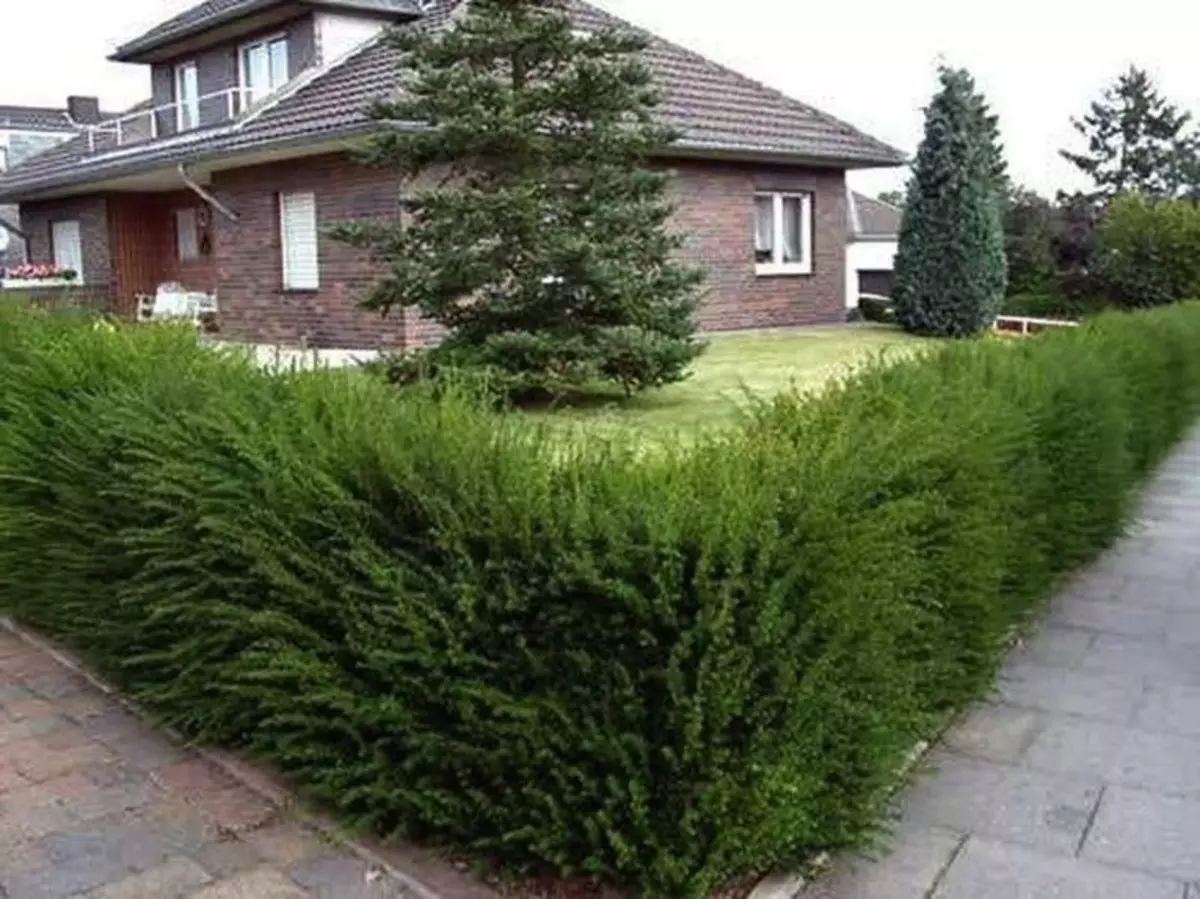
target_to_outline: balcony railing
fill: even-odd
[[[204,95],[187,104],[177,102],[141,109],[85,128],[89,153],[97,153],[208,128],[232,121],[251,107],[255,98],[250,87],[236,87]]]

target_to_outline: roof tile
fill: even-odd
[[[370,103],[396,90],[398,83],[397,53],[386,41],[377,40],[298,87],[252,119],[194,134],[193,140],[159,141],[119,153],[89,156],[85,137],[72,140],[12,170],[0,183],[0,197],[18,198],[22,193],[90,181],[178,161],[198,162],[277,144],[367,133],[374,125],[365,112]],[[851,167],[901,164],[903,154],[840,120],[663,39],[642,31],[649,41],[647,56],[663,97],[662,120],[682,133],[678,148],[696,153],[761,155],[796,162],[822,162]],[[581,27],[594,29],[610,25],[631,28],[629,24],[580,0],[572,0],[573,14]],[[407,27],[444,28],[464,0],[431,0],[422,19]],[[253,0],[209,0],[213,3],[245,3]]]

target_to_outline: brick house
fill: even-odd
[[[0,178],[11,168],[17,166],[38,154],[76,135],[81,123],[92,123],[100,120],[101,116],[98,103],[94,98],[71,97],[66,109],[24,106],[0,105]],[[0,204],[0,269],[25,262],[25,248],[18,225],[19,213],[17,206]]]
[[[222,333],[236,340],[343,348],[418,346],[430,333],[413,309],[381,319],[356,307],[356,297],[373,278],[370,258],[323,235],[325,225],[352,218],[397,216],[404,188],[394,173],[358,166],[346,151],[372,127],[363,108],[396,87],[396,53],[380,38],[386,26],[448,28],[462,0],[208,0],[118,48],[111,59],[148,66],[152,98],[127,114],[89,127],[79,136],[0,177],[0,201],[18,202],[32,261],[78,262],[85,288],[122,313],[132,313],[136,297],[169,280],[219,295]],[[902,154],[851,126],[653,35],[647,56],[665,99],[662,116],[685,135],[659,163],[672,171],[677,226],[686,236],[685,256],[709,276],[699,324],[712,330],[842,321],[847,300],[848,169],[898,165]],[[579,0],[572,11],[581,30],[623,22]]]

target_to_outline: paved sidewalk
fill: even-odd
[[[412,899],[412,894],[345,851],[310,831],[285,810],[279,810],[211,764],[167,741],[78,675],[14,637],[0,631],[0,898],[14,899],[307,899]]]
[[[932,771],[901,798],[893,853],[878,861],[856,860],[837,865],[833,876],[802,893],[805,899],[1188,899],[1200,899],[1200,434],[1198,430],[1161,470],[1145,496],[1141,518],[1132,534],[1056,599],[1040,632],[1007,661],[994,700],[976,707],[931,756]]]

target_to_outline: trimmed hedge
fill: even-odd
[[[573,443],[455,397],[399,392],[357,372],[264,376],[242,359],[198,349],[189,334],[153,327],[111,329],[26,312],[0,314],[0,605],[75,646],[143,703],[192,736],[252,751],[349,818],[378,830],[481,852],[510,866],[580,872],[624,883],[641,897],[698,897],[728,879],[870,839],[902,758],[938,717],[983,692],[1009,636],[1062,578],[1120,533],[1136,486],[1200,411],[1200,306],[1181,306],[1138,315],[1103,316],[1083,327],[1017,342],[967,341],[891,367],[873,367],[816,398],[779,397],[741,428],[689,449],[650,454],[609,443]]]

